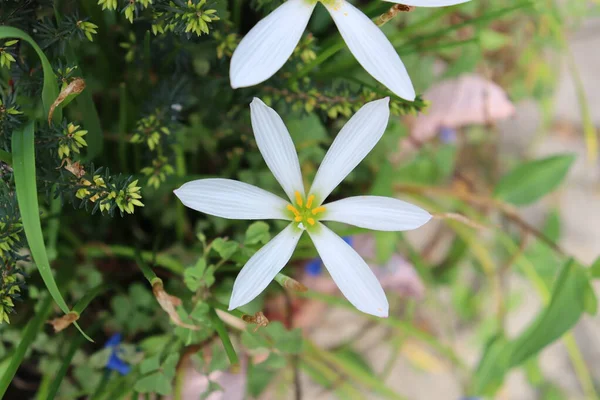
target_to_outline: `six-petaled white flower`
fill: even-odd
[[[331,276],[347,299],[362,312],[383,317],[388,315],[388,303],[382,287],[363,259],[341,238],[319,221],[336,221],[364,228],[385,231],[400,231],[418,228],[431,218],[430,214],[418,207],[397,199],[377,196],[357,196],[322,204],[338,185],[363,159],[372,149],[383,135],[389,119],[389,98],[367,103],[351,118],[336,137],[320,166],[310,189],[306,196],[297,154],[292,140],[280,116],[256,97],[251,104],[251,119],[257,145],[266,163],[288,197],[289,201],[257,187],[238,181],[226,179],[204,179],[188,182],[174,192],[188,208],[224,218],[252,220],[257,219],[275,219],[292,221],[287,227],[250,258],[235,281],[229,307],[233,309],[248,303],[261,293],[288,262],[303,232],[308,233]]]
[[[368,73],[398,96],[411,101],[415,99],[415,92],[408,74],[395,49],[380,29],[365,15],[346,0],[288,0],[253,27],[240,43],[233,54],[230,67],[230,81],[233,88],[253,86],[266,80],[276,73],[285,63],[298,43],[306,27],[317,2],[320,1],[328,10],[348,47],[357,60]],[[471,0],[385,0],[412,6],[429,7],[446,6],[464,3]]]

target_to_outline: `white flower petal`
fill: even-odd
[[[415,99],[415,91],[405,67],[393,46],[378,26],[359,10],[345,0],[337,0],[334,4],[326,6],[348,47],[357,60],[368,73],[398,96],[411,101]]]
[[[386,128],[389,117],[389,98],[384,98],[366,104],[349,120],[336,137],[321,164],[309,193],[315,194],[319,202],[323,202],[326,198],[337,186],[363,159],[372,149],[380,139]]]
[[[316,3],[311,4],[304,0],[288,0],[254,26],[242,40],[234,52],[230,63],[230,79],[232,88],[253,86],[266,80],[276,73],[285,63],[298,43],[307,25]]]
[[[463,4],[472,0],[385,0],[383,1],[401,4],[409,6],[424,7],[439,7],[450,6],[458,4]]]
[[[325,220],[341,222],[364,228],[382,231],[402,231],[415,229],[423,225],[431,219],[431,215],[426,211],[412,204],[394,198],[375,196],[356,196],[325,204],[326,211],[320,219]]]
[[[258,98],[255,98],[250,105],[252,126],[258,147],[266,163],[292,202],[294,200],[294,191],[298,191],[304,196],[304,190],[298,157],[291,137],[283,121],[276,111],[269,107]]]
[[[340,237],[320,222],[316,231],[312,232],[308,231],[311,238],[323,262],[333,279],[344,295],[356,308],[363,312],[381,317],[387,317],[389,308],[388,302],[380,283],[363,259]]]
[[[235,280],[229,306],[229,310],[245,305],[261,293],[289,261],[298,242],[303,232],[290,224],[256,253],[250,259],[242,269]]]
[[[173,192],[185,206],[204,213],[224,218],[252,220],[257,219],[290,219],[285,212],[287,202],[274,194],[249,184],[233,180],[216,178],[196,180],[186,183]]]

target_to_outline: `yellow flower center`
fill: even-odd
[[[309,195],[305,201],[300,193],[296,190],[295,195],[295,205],[289,204],[285,208],[293,214],[293,221],[297,223],[298,228],[305,229],[311,226],[314,226],[318,219],[318,215],[326,211],[326,207],[322,206],[313,207],[315,204],[315,195]]]

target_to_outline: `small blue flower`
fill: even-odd
[[[317,276],[321,274],[322,268],[322,263],[321,259],[317,257],[318,258],[314,258],[308,262],[305,266],[305,272],[310,276]]]
[[[116,371],[122,375],[126,375],[130,372],[131,368],[127,363],[120,359],[118,355],[119,351],[119,347],[122,339],[122,335],[120,333],[116,333],[109,338],[104,347],[112,349],[109,359],[106,365],[107,369]]]
[[[439,132],[440,140],[444,143],[448,144],[455,143],[457,139],[457,132],[455,129],[447,127],[441,127]]]
[[[309,261],[305,266],[305,272],[310,276],[317,276],[321,274],[322,270],[322,265],[323,267],[322,261],[318,256]],[[353,239],[351,236],[342,237],[344,241],[351,246],[353,245]]]

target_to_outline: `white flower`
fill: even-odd
[[[253,86],[266,80],[276,73],[285,63],[298,43],[307,25],[317,1],[321,1],[328,10],[350,50],[367,72],[397,95],[411,101],[415,99],[415,92],[407,72],[395,49],[380,29],[365,15],[346,0],[288,0],[253,27],[240,43],[233,54],[230,67],[230,81],[233,88]],[[453,5],[466,2],[471,0],[386,0],[395,3],[400,3],[411,6],[430,7]]]
[[[400,231],[418,228],[431,219],[430,214],[420,208],[397,199],[377,196],[356,196],[324,204],[324,200],[372,149],[383,135],[389,119],[389,98],[367,103],[351,118],[336,137],[319,168],[312,186],[306,196],[297,155],[292,140],[280,116],[256,97],[250,105],[252,125],[258,147],[266,163],[289,198],[289,201],[249,184],[227,179],[200,179],[185,184],[174,192],[187,207],[209,214],[229,219],[278,219],[292,221],[289,225],[256,253],[242,269],[235,281],[229,307],[233,309],[248,303],[261,293],[288,262],[303,232],[308,233],[331,276],[347,299],[362,312],[383,317],[388,315],[388,303],[380,283],[362,258],[341,238],[319,221],[337,221],[365,228],[386,231]]]

